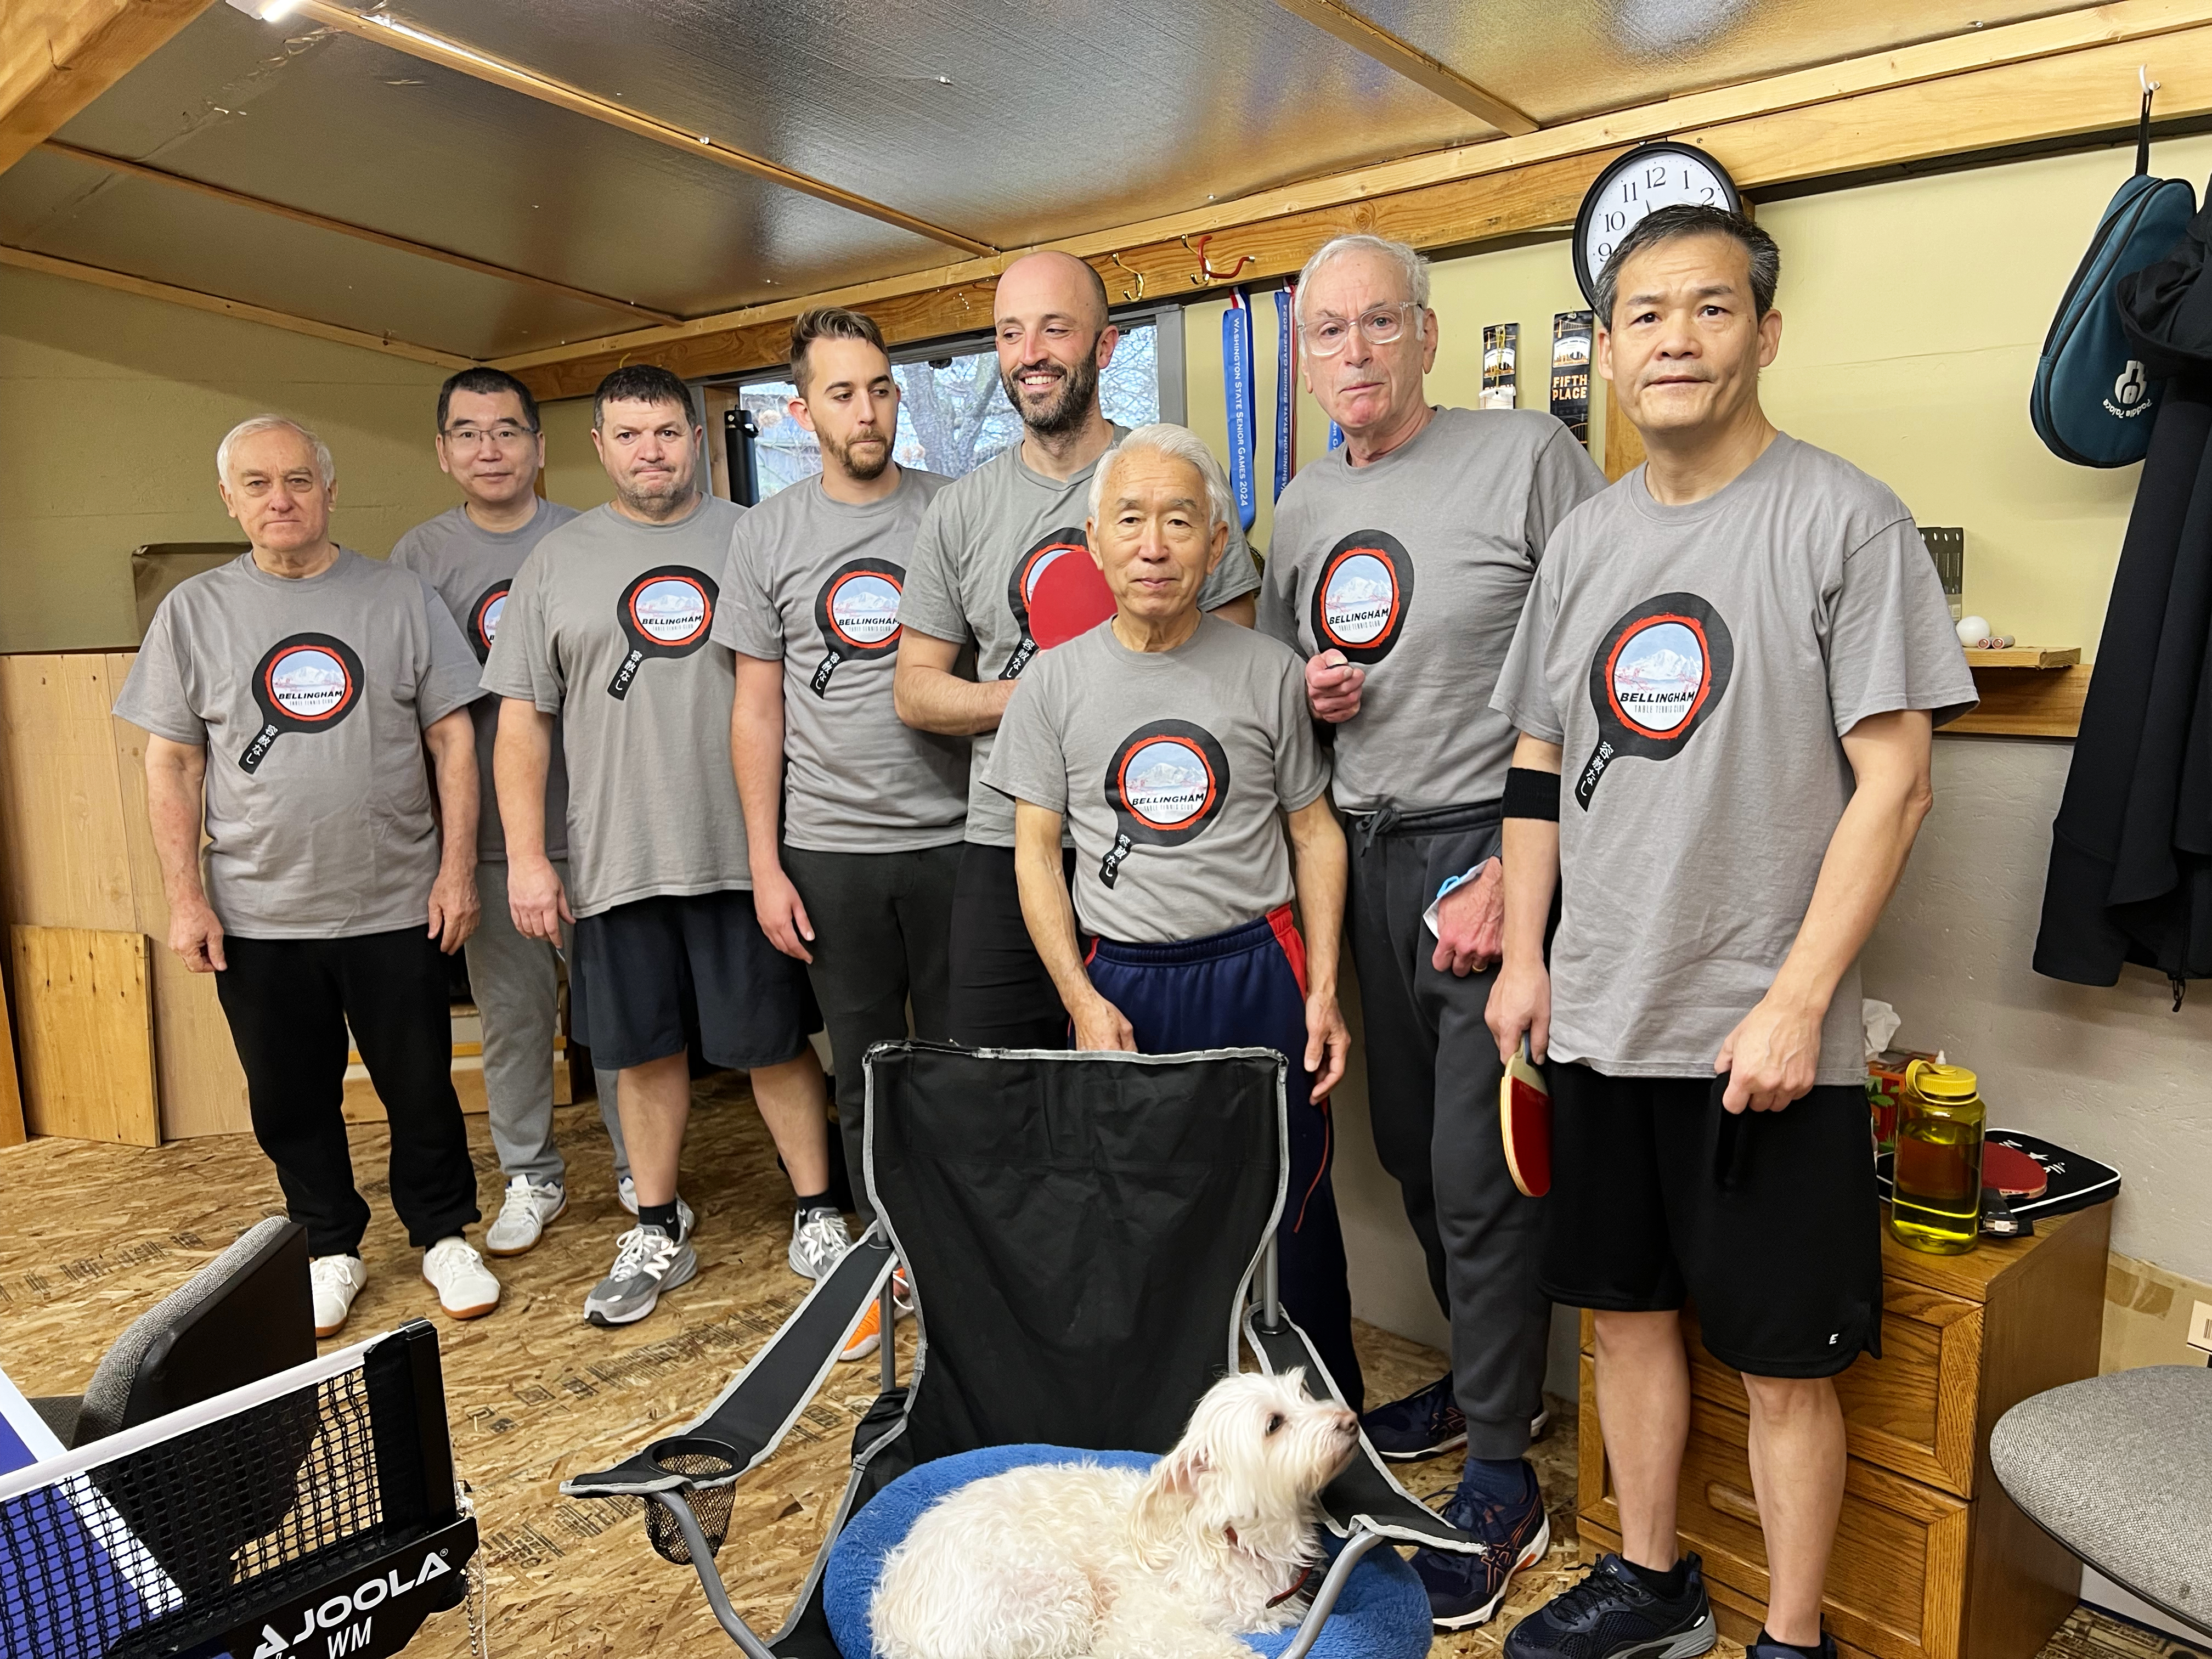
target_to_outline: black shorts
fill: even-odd
[[[1878,1206],[1864,1091],[1853,1085],[1820,1085],[1779,1112],[1727,1114],[1721,1103],[1727,1079],[1613,1078],[1570,1061],[1547,1066],[1553,1102],[1553,1188],[1546,1201],[1541,1288],[1554,1302],[1607,1311],[1668,1311],[1694,1299],[1705,1347],[1722,1363],[1749,1375],[1790,1377],[1832,1376],[1864,1351],[1879,1354],[1881,1281]]]
[[[745,1069],[781,1064],[797,1058],[819,1020],[802,963],[778,951],[759,927],[750,890],[726,890],[696,896],[661,896],[639,900],[576,921],[571,963],[571,1024],[598,1067],[615,1071],[681,1054],[692,1045],[714,1066]]]
[[[1069,1044],[1069,1020],[1054,986],[1032,942],[1021,910],[1013,849],[965,842],[955,878],[949,942],[950,1034],[954,1041],[971,1048],[1066,1048]],[[1063,867],[1073,883],[1073,849],[1063,849]]]

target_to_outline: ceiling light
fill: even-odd
[[[298,0],[227,0],[229,6],[262,21],[276,21],[289,15]]]

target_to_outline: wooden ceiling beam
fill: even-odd
[[[988,244],[712,138],[679,127],[439,35],[384,12],[362,13],[326,0],[274,0],[273,14],[286,20],[299,16],[554,106],[866,216],[980,258],[998,252]]]
[[[0,172],[12,166],[208,8],[213,0],[9,0],[0,10]]]
[[[143,163],[49,139],[40,148],[69,159],[123,175],[198,194],[204,197],[505,281],[530,287],[569,300],[665,325],[682,323],[682,316],[587,290],[438,247],[203,181]]]
[[[1275,3],[1370,58],[1509,135],[1523,136],[1538,131],[1538,123],[1516,106],[1338,0],[1277,0]]]
[[[2163,82],[2158,112],[2170,118],[2212,111],[2212,0],[2118,0],[2114,3],[1956,37],[1502,139],[1389,163],[1048,244],[1091,260],[1118,301],[1195,295],[1186,235],[1215,234],[1218,259],[1258,252],[1255,278],[1293,272],[1328,234],[1359,228],[1434,249],[1567,225],[1582,191],[1607,161],[1636,142],[1672,134],[1705,144],[1746,189],[2126,125],[2135,114],[2138,63]],[[1018,252],[1008,252],[635,332],[495,360],[545,398],[586,394],[606,372],[628,362],[659,362],[695,377],[781,362],[789,319],[806,307],[830,302],[866,309],[896,342],[914,341],[988,326],[994,277]]]
[[[477,366],[475,360],[404,341],[324,322],[10,246],[0,245],[0,264],[261,325],[450,370]]]

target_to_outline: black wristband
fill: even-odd
[[[1559,817],[1560,776],[1558,773],[1515,767],[1509,769],[1501,804],[1503,817],[1546,820],[1556,823]]]

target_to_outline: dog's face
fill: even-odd
[[[1336,1401],[1316,1401],[1305,1391],[1302,1370],[1279,1376],[1243,1373],[1224,1377],[1201,1398],[1177,1447],[1154,1468],[1143,1502],[1152,1527],[1235,1534],[1246,1546],[1273,1555],[1292,1536],[1302,1538],[1313,1522],[1317,1495],[1348,1462],[1358,1444],[1358,1419]]]

